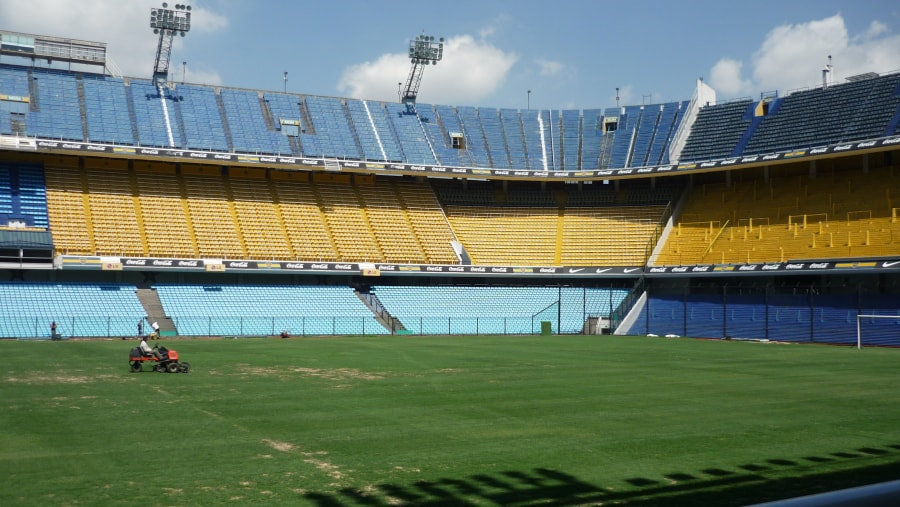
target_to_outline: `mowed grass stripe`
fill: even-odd
[[[643,503],[690,505],[700,502],[735,505],[870,482],[895,474],[900,455],[900,408],[896,396],[898,350],[633,337],[476,337],[371,337],[165,341],[193,366],[191,374],[128,373],[126,358],[131,342],[1,342],[0,415],[2,433],[0,505],[140,502],[151,504],[281,503],[318,505],[415,504]]]

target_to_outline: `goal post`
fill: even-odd
[[[857,348],[861,350],[862,344],[862,323],[864,319],[892,319],[900,321],[900,315],[889,315],[867,314],[857,314]]]

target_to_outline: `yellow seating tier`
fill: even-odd
[[[891,166],[866,173],[852,170],[835,171],[812,178],[807,175],[789,175],[772,177],[768,182],[758,178],[729,185],[709,184],[696,188],[689,197],[682,213],[655,261],[655,265],[784,262],[790,260],[890,256],[900,255],[900,222],[894,202],[900,194],[900,185]]]

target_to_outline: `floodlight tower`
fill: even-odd
[[[405,89],[401,94],[401,102],[406,105],[407,113],[411,114],[415,114],[415,104],[419,87],[421,82],[425,66],[430,65],[436,65],[442,58],[444,40],[443,36],[435,43],[435,36],[423,35],[418,36],[410,43],[408,53],[412,66],[407,81]]]
[[[183,37],[190,29],[191,5],[177,4],[174,9],[169,9],[167,3],[163,2],[161,8],[151,8],[150,27],[153,28],[154,34],[160,35],[156,54],[153,77],[154,84],[165,83],[168,74],[173,38],[177,34]]]

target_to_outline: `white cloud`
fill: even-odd
[[[831,54],[834,64],[834,81],[839,84],[846,77],[867,72],[887,72],[900,68],[900,36],[891,34],[889,28],[881,22],[873,21],[865,32],[851,37],[842,16],[838,14],[827,18],[796,24],[789,24],[778,26],[770,31],[752,57],[750,68],[751,78],[744,78],[742,74],[744,62],[725,58],[718,61],[713,67],[711,73],[711,85],[726,95],[754,95],[759,92],[777,90],[784,92],[792,89],[815,86],[821,83],[821,73]]]
[[[108,55],[126,76],[150,77],[159,37],[154,36],[149,26],[150,9],[162,5],[158,0],[29,0],[25,2],[0,2],[0,16],[6,28],[21,32],[107,43]],[[210,32],[228,27],[228,20],[221,15],[198,6],[193,1],[192,16],[192,31]],[[221,81],[215,72],[209,71],[203,77],[209,84],[217,84]],[[178,51],[182,46],[181,38],[176,38],[173,50]],[[174,61],[170,69],[180,78],[181,73],[176,71]]]
[[[866,32],[865,32],[858,37],[864,40],[876,38],[882,35],[890,32],[889,26],[877,20],[872,22]]]
[[[736,96],[746,92],[751,86],[751,81],[741,79],[741,74],[743,63],[733,59],[723,58],[712,67],[710,77],[710,85],[715,89],[720,92],[730,96]]]
[[[540,59],[536,59],[535,62],[539,68],[539,76],[545,77],[559,75],[565,69],[565,65],[561,62],[552,60]]]
[[[445,42],[442,60],[435,66],[427,66],[424,71],[419,97],[423,102],[446,104],[475,103],[496,91],[504,81],[518,58],[514,53],[505,52],[482,40],[477,40],[469,34],[450,38]],[[398,100],[398,83],[405,85],[412,64],[405,53],[383,54],[374,61],[353,65],[345,69],[337,86],[341,93],[354,98],[391,101]]]

